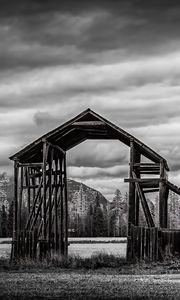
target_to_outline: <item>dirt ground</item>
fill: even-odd
[[[180,299],[180,274],[150,275],[126,275],[118,274],[118,270],[110,270],[106,269],[96,270],[76,270],[56,269],[56,270],[4,271],[0,272],[0,299],[84,299],[82,300],[89,299]]]

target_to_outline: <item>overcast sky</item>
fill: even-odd
[[[180,185],[180,29],[180,2],[172,0],[141,0],[82,1],[30,0],[0,0],[0,171],[6,171],[11,175],[14,169],[8,157],[39,136],[56,127],[85,109],[89,107],[137,137],[167,159],[171,170],[170,177],[174,183]],[[118,143],[101,142],[83,143],[68,154],[69,166],[68,170],[69,176],[86,183],[100,190],[109,198],[116,188],[121,187],[121,182],[127,172],[129,150]]]

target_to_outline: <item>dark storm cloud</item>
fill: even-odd
[[[180,85],[180,40],[179,36],[180,20],[180,1],[152,0],[90,1],[28,0],[4,1],[0,0],[0,124],[1,130],[0,165],[9,168],[8,156],[39,136],[56,127],[86,108],[90,107],[114,123],[125,129],[147,144],[169,160],[170,167],[174,171],[173,176],[178,178],[180,145],[179,137]],[[81,145],[81,150],[70,153],[69,169],[74,178],[85,178],[89,184],[109,194],[118,186],[118,178],[125,177],[129,151],[122,151],[114,146],[110,148],[106,144],[96,147],[96,142],[92,147]]]
[[[1,68],[16,68],[21,66],[32,67],[39,67],[58,64],[66,64],[89,61],[92,62],[91,52],[98,56],[99,51],[111,50],[118,49],[122,50],[120,57],[125,58],[137,55],[147,55],[159,53],[175,47],[175,42],[179,38],[180,12],[180,4],[176,1],[151,2],[147,1],[57,1],[34,1],[20,0],[18,1],[1,1],[0,20],[2,27],[0,34],[3,39],[4,46],[0,46],[0,64]],[[167,43],[168,47],[164,48]]]

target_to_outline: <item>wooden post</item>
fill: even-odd
[[[63,203],[64,203],[63,191],[64,185],[63,187],[62,172],[62,159],[60,156],[59,161],[60,173],[59,177],[60,181],[60,224],[59,237],[60,251],[61,255],[64,255],[64,227],[63,225],[64,221],[63,223],[64,217],[64,207]]]
[[[131,238],[132,240],[131,233],[131,226],[132,224],[135,225],[138,223],[139,217],[139,196],[136,191],[135,188],[135,183],[133,182],[129,182],[129,196],[128,215],[128,233],[127,252],[127,260],[131,260],[132,256],[132,243]],[[132,180],[133,177],[134,163],[139,163],[141,155],[140,154],[134,146],[134,142],[132,139],[130,142],[130,165],[129,176]],[[139,176],[139,172],[137,175]]]
[[[129,182],[129,210],[128,219],[128,223],[133,223],[131,224],[135,225],[135,184],[133,182]],[[129,177],[132,178],[133,178],[132,175],[134,159],[134,143],[132,140],[130,143],[130,164]]]
[[[68,251],[68,207],[67,190],[67,182],[66,165],[66,153],[64,156],[64,241],[65,251],[64,253],[67,259]]]
[[[169,190],[165,183],[163,181],[159,183],[159,224],[161,228],[167,228],[168,224],[168,198]],[[160,179],[165,180],[166,178],[166,172],[164,164],[164,163],[163,159],[160,163]]]
[[[13,205],[14,203],[13,212],[13,240],[11,257],[12,259],[16,258],[18,253],[17,252],[17,238],[18,220],[18,173],[19,169],[18,166],[18,162],[19,161],[15,160],[14,165],[14,200]]]
[[[54,181],[55,187],[54,204],[54,231],[55,245],[55,249],[57,252],[58,248],[58,222],[57,205],[57,193],[58,189],[57,184],[57,177],[58,165],[58,161],[56,157],[55,160],[55,170]]]
[[[46,141],[44,141],[43,146],[43,166],[42,170],[43,182],[43,204],[42,208],[43,214],[42,212],[43,216],[43,225],[42,236],[45,244],[46,242],[47,235],[46,228],[46,224],[47,226],[46,221],[46,166],[48,153],[48,149]]]
[[[18,223],[19,231],[21,231],[21,216],[22,204],[23,188],[23,182],[24,176],[23,171],[23,167],[20,167],[21,172],[20,175],[21,176],[20,179],[19,195],[19,201],[18,216]]]
[[[48,237],[49,251],[51,247],[51,236],[52,220],[52,166],[53,154],[53,150],[51,147],[49,162],[49,225],[48,229],[49,228]]]
[[[29,188],[30,184],[29,171],[28,165],[26,168],[26,179],[27,193],[27,197],[28,211],[29,215],[30,213],[30,199],[31,201],[30,197],[31,199],[30,194],[30,186]]]
[[[139,202],[140,200],[139,195],[137,189],[135,189],[135,225],[138,226],[139,224]],[[134,163],[140,163],[141,159],[141,155],[135,148],[134,150]],[[138,179],[139,177],[140,179],[140,171],[136,169],[134,171]]]
[[[128,219],[128,223],[133,223],[131,224],[136,225],[137,222],[138,224],[139,208],[139,198],[137,194],[135,197],[136,192],[135,191],[135,183],[133,182],[129,182],[129,210]],[[133,139],[130,143],[130,164],[129,177],[132,178],[133,178],[133,174],[134,166],[133,168],[134,163],[139,163],[140,161],[141,154],[135,149]],[[141,174],[137,171],[136,172],[138,178],[139,176]]]

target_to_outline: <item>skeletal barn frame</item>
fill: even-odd
[[[169,168],[166,160],[161,156],[139,140],[96,113],[89,108],[62,125],[39,138],[23,149],[9,158],[14,161],[14,208],[13,231],[12,259],[28,256],[34,258],[38,256],[45,257],[54,251],[67,258],[68,254],[68,210],[67,187],[66,160],[66,152],[87,139],[103,139],[118,140],[130,147],[129,174],[129,178],[124,181],[129,183],[128,226],[129,224],[128,236],[130,236],[130,225],[139,226],[139,203],[141,202],[148,228],[155,227],[154,221],[147,203],[146,194],[155,192],[159,192],[159,224],[160,228],[167,228],[168,207],[167,204],[169,189],[180,195],[180,189],[168,181],[167,176],[167,172]],[[26,224],[22,229],[22,209],[23,205],[27,206]],[[142,162],[143,155],[147,160],[147,162]],[[127,259],[130,251],[127,247]],[[147,175],[147,178],[141,176]]]

